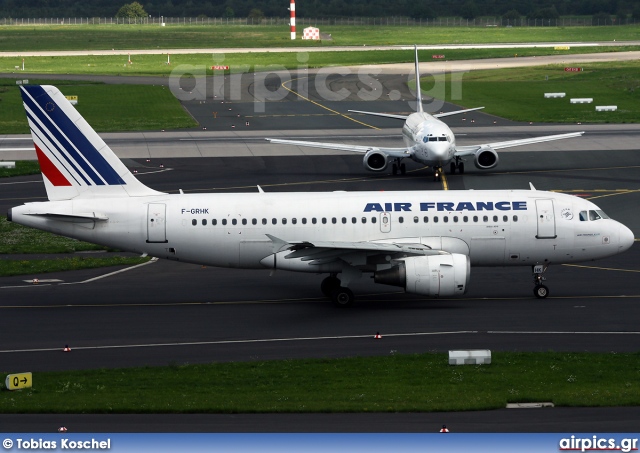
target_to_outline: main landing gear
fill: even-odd
[[[321,290],[325,296],[330,297],[335,305],[341,307],[346,307],[352,305],[355,299],[353,292],[349,288],[341,286],[341,282],[334,273],[324,279],[321,284]]]
[[[549,265],[533,265],[534,283],[534,288],[533,292],[536,298],[543,299],[549,295],[549,288],[541,283],[547,279],[543,275],[546,271]]]
[[[404,163],[401,163],[401,159],[397,158],[394,162],[392,166],[392,173],[394,176],[398,174],[398,170],[400,171],[401,175],[405,175],[406,173],[406,167]]]
[[[458,170],[460,174],[464,174],[464,162],[458,157],[456,157],[455,160],[450,163],[450,174],[455,174],[456,170]]]

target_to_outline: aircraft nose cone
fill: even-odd
[[[619,236],[620,240],[619,245],[621,251],[626,251],[632,246],[635,241],[635,237],[633,232],[626,226],[621,224],[620,227]]]

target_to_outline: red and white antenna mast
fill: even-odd
[[[295,0],[290,0],[290,24],[291,40],[295,40],[296,39],[295,20]]]

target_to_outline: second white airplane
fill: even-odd
[[[421,93],[418,54],[416,46],[415,53],[416,91],[418,111],[407,116],[403,115],[349,110],[350,112],[406,120],[401,132],[406,147],[398,148],[391,148],[293,140],[266,138],[272,143],[364,153],[363,165],[367,170],[379,172],[385,170],[392,160],[392,172],[395,176],[398,172],[405,175],[406,167],[402,160],[406,158],[433,168],[435,179],[439,179],[443,168],[449,164],[451,175],[457,171],[464,173],[463,157],[473,156],[475,166],[479,169],[490,169],[496,167],[499,161],[497,150],[501,149],[563,139],[578,137],[585,133],[578,132],[543,136],[523,139],[464,146],[457,146],[455,136],[451,129],[438,118],[483,109],[481,107],[436,114],[429,114],[423,110]]]

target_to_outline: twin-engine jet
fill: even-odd
[[[415,60],[417,111],[407,116],[402,115],[349,110],[351,112],[405,120],[401,135],[406,146],[401,148],[387,148],[375,146],[367,146],[266,138],[270,143],[301,146],[355,152],[364,154],[363,163],[365,169],[378,172],[385,170],[392,160],[392,172],[395,176],[399,172],[405,175],[406,167],[402,161],[406,158],[433,168],[435,180],[440,178],[443,168],[449,165],[450,173],[464,173],[464,157],[472,156],[476,167],[483,170],[496,167],[500,159],[496,150],[507,148],[582,136],[584,132],[569,133],[465,146],[457,146],[455,135],[449,127],[438,118],[478,110],[485,107],[480,107],[436,114],[429,114],[423,110],[417,46],[415,50]]]
[[[467,292],[471,266],[531,266],[534,271],[534,296],[544,299],[549,293],[541,276],[550,264],[581,262],[612,256],[630,248],[635,237],[627,227],[612,219],[590,201],[564,194],[533,190],[461,191],[345,192],[255,193],[215,194],[169,194],[156,191],[139,182],[55,86],[21,86],[22,97],[49,201],[28,203],[10,209],[7,216],[10,221],[74,238],[165,259],[223,267],[254,269],[278,269],[327,275],[320,289],[339,306],[351,305],[355,297],[348,284],[365,274],[371,274],[375,282],[400,287],[407,293],[436,297],[459,297]]]

